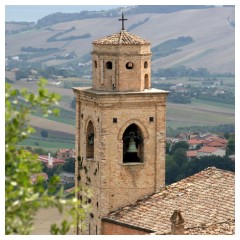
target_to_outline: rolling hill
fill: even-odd
[[[235,57],[235,29],[233,24],[235,17],[235,7],[200,7],[178,8],[171,12],[169,7],[164,10],[153,11],[154,8],[147,8],[147,5],[134,8],[130,8],[124,13],[128,19],[125,25],[131,32],[149,40],[152,44],[152,51],[162,51],[157,49],[159,45],[173,42],[182,37],[193,39],[188,44],[182,45],[176,44],[176,46],[169,50],[168,54],[155,54],[152,63],[153,70],[160,68],[167,68],[182,65],[196,69],[201,67],[206,68],[211,72],[217,72],[221,73],[228,72],[234,73]],[[30,27],[26,30],[26,23],[20,27],[18,23],[6,23],[6,56],[16,56],[22,54],[28,54],[29,57],[28,62],[40,62],[45,66],[58,65],[77,64],[80,62],[86,62],[90,60],[91,44],[93,40],[118,32],[121,26],[118,20],[118,15],[119,11],[115,10],[107,14],[96,14],[90,17],[89,13],[79,19],[71,18],[65,16],[64,21],[52,24],[47,24],[46,17],[33,26],[29,24]],[[67,59],[63,57],[74,51],[75,57],[71,59]],[[41,54],[30,52],[34,50],[38,51],[45,49]],[[48,51],[50,49],[55,49],[55,51]],[[32,50],[27,53],[26,49]],[[45,19],[45,24],[39,24],[44,22]]]

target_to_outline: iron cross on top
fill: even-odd
[[[122,18],[118,20],[121,21],[122,21],[122,30],[124,30],[124,21],[128,20],[129,19],[124,19],[124,16],[122,11]]]

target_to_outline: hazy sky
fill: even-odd
[[[5,21],[36,21],[41,18],[52,13],[58,12],[73,13],[80,12],[84,10],[106,10],[119,7],[124,5],[89,5],[91,6],[85,5],[34,5],[6,5],[5,8]]]

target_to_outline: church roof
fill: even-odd
[[[235,176],[233,172],[218,169],[214,167],[210,167],[196,174],[168,186],[162,191],[146,197],[143,199],[136,202],[135,204],[124,207],[110,214],[105,218],[103,220],[115,222],[115,224],[123,224],[135,227],[143,228],[161,235],[170,234],[171,230],[171,224],[170,219],[174,210],[181,210],[184,220],[184,234],[234,234],[235,228],[235,192],[234,188]]]
[[[150,42],[146,40],[141,38],[138,36],[128,32],[124,30],[121,30],[120,32],[106,37],[104,38],[93,41],[93,44],[106,45],[150,45]]]

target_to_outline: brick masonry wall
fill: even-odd
[[[150,233],[139,229],[136,229],[125,226],[112,223],[108,222],[102,221],[102,230],[101,234],[104,235],[145,235]]]
[[[130,46],[119,47],[113,46],[103,46],[102,45],[100,49],[99,46],[95,47],[92,55],[93,65],[92,63],[93,85],[93,89],[97,90],[110,91],[141,91],[145,89],[145,88],[150,88],[151,70],[151,53],[149,45],[145,46],[136,46],[128,45]],[[133,69],[127,69],[125,65],[129,62],[133,63]],[[108,61],[112,61],[112,69],[107,69],[106,65]],[[145,80],[147,74],[148,82],[147,87],[146,87]],[[147,61],[147,65],[143,64]]]
[[[74,90],[78,100],[77,105],[78,113],[76,114],[78,118],[77,124],[76,143],[77,155],[84,157],[83,168],[81,171],[81,182],[92,187],[94,194],[92,201],[93,210],[86,224],[90,229],[91,234],[100,234],[101,230],[101,218],[105,216],[110,212],[120,207],[133,203],[144,196],[153,193],[163,187],[165,182],[165,122],[166,92],[150,93],[127,93],[117,94],[103,93],[91,90],[79,89]],[[123,146],[122,137],[125,130],[131,123],[135,123],[141,130],[144,140],[144,159],[143,163],[139,163],[123,164]],[[86,159],[86,135],[88,122],[92,121],[94,128],[94,159]],[[117,123],[113,123],[113,118],[117,118]],[[150,117],[154,118],[153,122],[148,121]],[[76,167],[76,177],[79,170]]]

